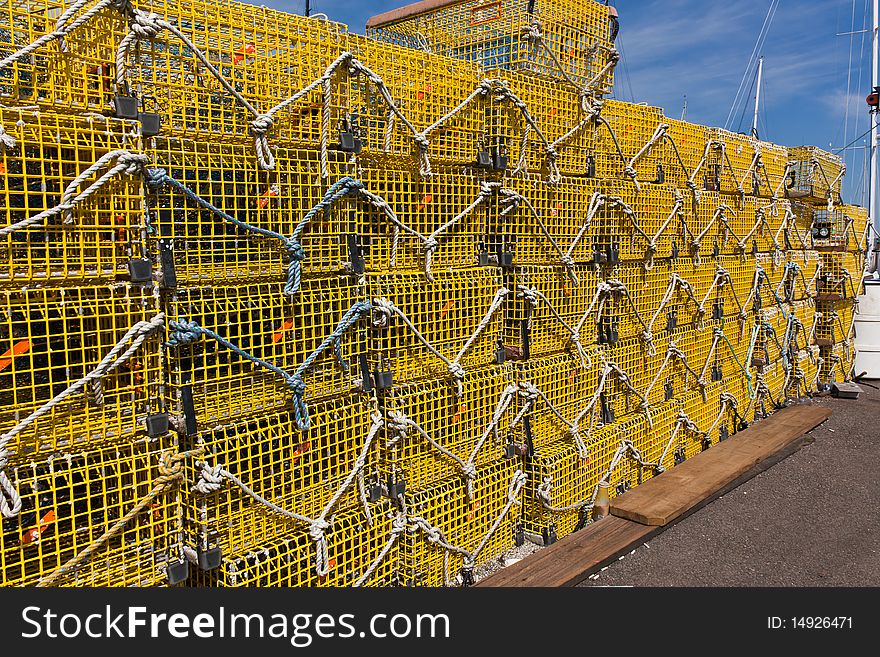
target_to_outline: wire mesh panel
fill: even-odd
[[[721,192],[742,194],[754,196],[772,196],[775,189],[772,177],[769,183],[758,165],[758,155],[763,159],[763,142],[759,142],[749,135],[731,132],[720,128],[711,128],[710,133],[711,138],[716,144],[709,152],[709,174],[712,179],[711,186]],[[776,150],[770,155],[771,163]],[[783,170],[786,164],[782,159]]]
[[[603,192],[598,181],[578,178],[563,178],[559,185],[550,185],[538,175],[525,178],[511,178],[505,182],[505,187],[526,200],[517,202],[501,218],[499,229],[511,244],[513,264],[520,265],[562,263],[562,255],[569,255],[577,263],[592,263],[594,259],[594,245],[598,231],[595,219],[591,219],[589,210]],[[535,209],[532,213],[529,204]]]
[[[161,385],[160,345],[162,321],[157,309],[157,300],[148,292],[136,287],[39,288],[0,292],[0,349],[0,419],[4,432],[13,434],[8,448],[21,459],[46,450],[70,449],[109,441],[122,442],[144,432],[148,416],[164,412]]]
[[[395,382],[444,378],[453,386],[455,362],[466,370],[491,364],[498,360],[503,316],[501,308],[506,288],[502,288],[499,270],[491,267],[464,270],[435,272],[433,282],[421,274],[367,275],[366,289],[370,299],[387,299],[399,312],[391,311],[386,320],[373,324],[369,334],[371,370],[391,373]]]
[[[596,294],[596,271],[586,267],[575,267],[572,271],[577,280],[577,286],[568,271],[560,267],[525,266],[516,268],[507,278],[507,288],[515,292],[506,306],[504,329],[505,354],[508,358],[518,360],[538,357],[554,353],[567,352],[579,358],[578,344],[586,346],[597,342],[597,321],[590,316],[585,317]]]
[[[589,508],[585,505],[591,502],[594,491],[600,479],[605,473],[602,469],[604,462],[599,460],[600,446],[609,442],[617,432],[615,425],[606,425],[596,429],[593,435],[591,458],[581,458],[569,440],[558,440],[536,448],[535,454],[528,462],[529,479],[524,489],[522,524],[526,538],[540,544],[548,544],[585,526],[590,520]],[[539,487],[550,485],[549,498],[539,495]]]
[[[464,465],[469,462],[479,467],[502,456],[508,426],[512,417],[511,412],[504,414],[494,426],[492,420],[497,408],[506,402],[509,382],[504,367],[490,366],[467,371],[462,382],[463,391],[461,396],[444,380],[409,383],[397,386],[385,392],[381,399],[386,424],[389,428],[380,449],[381,461],[377,470],[371,472],[371,477],[379,482],[404,480],[408,489],[423,488],[440,479],[463,475]],[[405,435],[398,435],[393,427],[405,417],[418,426],[408,426]],[[422,430],[431,440],[422,435]]]
[[[710,128],[663,116],[663,120],[669,127],[666,133],[674,145],[667,143],[662,150],[663,156],[663,166],[666,182],[684,189],[688,182],[693,176],[695,185],[702,186],[702,174],[705,170],[706,164],[703,160],[710,137]]]
[[[315,544],[306,527],[289,532],[283,535],[265,536],[259,547],[223,555],[219,568],[208,571],[191,568],[189,582],[190,586],[231,588],[240,587],[335,587],[352,586],[364,575],[372,563],[379,561],[374,571],[364,583],[370,586],[390,585],[396,581],[396,564],[392,553],[379,560],[382,551],[388,542],[393,514],[389,514],[389,504],[372,505],[372,524],[364,518],[363,509],[343,510],[336,514],[332,528],[326,531],[328,572],[324,575],[317,574],[315,560]]]
[[[159,114],[163,132],[189,136],[253,139],[251,122],[257,117],[229,92],[226,86],[232,87],[259,113],[264,113],[297,94],[320,77],[347,48],[346,26],[227,0],[209,3],[198,0],[151,0],[139,8],[160,15],[191,42],[193,48],[168,29],[160,29],[153,38],[138,37],[126,53],[125,70],[115,72],[123,83],[118,93],[137,98],[144,111]],[[325,114],[321,85],[274,112],[269,137],[285,144],[319,144],[323,120],[334,130],[333,141],[339,141],[335,130],[348,108],[347,87],[332,75],[329,113]],[[206,67],[203,58],[223,77],[224,83]]]
[[[535,359],[510,365],[510,377],[514,382],[531,384],[548,399],[537,399],[527,412],[527,421],[517,428],[513,440],[519,440],[535,449],[565,439],[569,444],[573,444],[569,425],[565,421],[571,423],[588,404],[598,385],[600,370],[600,351],[591,347],[587,352],[593,363],[587,368],[575,357],[565,354]],[[518,399],[516,406],[517,412],[524,410],[525,399]],[[582,433],[587,436],[589,432],[585,428]],[[588,426],[586,420],[582,426]]]
[[[505,87],[525,105],[525,112],[508,98],[496,98],[488,109],[486,145],[490,152],[507,157],[507,168],[517,172],[527,172],[546,180],[550,179],[554,167],[564,175],[596,176],[594,152],[596,125],[583,108],[578,94],[578,90],[551,80],[540,79],[528,73],[507,72],[504,76]],[[548,154],[548,146],[553,146],[554,155]]]
[[[124,170],[141,157],[135,123],[92,116],[77,118],[48,112],[0,110],[0,123],[15,140],[15,146],[4,148],[0,165],[0,202],[3,206],[0,278],[0,285],[19,288],[28,284],[73,284],[130,278],[129,265],[132,260],[143,260],[146,250],[142,208],[141,177],[133,172],[113,169],[118,165]],[[57,207],[62,203],[74,205],[67,213]],[[80,185],[74,180],[81,175],[86,176]]]
[[[360,291],[347,278],[308,278],[292,301],[285,297],[281,283],[254,283],[246,288],[225,286],[180,289],[168,300],[166,312],[171,320],[196,323],[198,327],[211,331],[240,350],[293,376],[316,350],[360,299]],[[171,387],[177,413],[203,430],[215,427],[241,416],[255,415],[288,408],[298,394],[282,375],[254,362],[197,330],[191,338],[187,326],[182,326],[180,340],[171,330],[168,335],[176,344],[168,348]],[[314,399],[352,391],[362,368],[354,366],[356,356],[365,354],[365,320],[356,322],[340,336],[338,359],[331,345],[319,353],[315,360],[299,373],[305,385],[304,399]]]
[[[188,479],[196,483],[200,480],[203,463],[209,467],[222,467],[260,497],[281,508],[308,518],[317,518],[336,495],[341,495],[329,511],[328,518],[337,510],[357,506],[360,486],[356,482],[343,486],[351,471],[357,471],[363,476],[377,467],[380,448],[379,439],[371,429],[375,420],[370,404],[355,396],[316,402],[310,406],[311,426],[301,431],[290,412],[270,413],[202,433],[198,440],[205,450],[204,456],[188,464]],[[218,492],[188,491],[183,496],[186,535],[191,546],[202,551],[218,548],[225,554],[261,549],[267,537],[280,536],[306,525],[302,522],[283,516],[264,505],[230,481],[225,481]],[[365,464],[362,471],[357,461],[361,454]]]
[[[289,262],[295,255],[288,240],[292,239],[302,247],[304,258],[296,263],[304,275],[345,271],[351,260],[348,235],[358,235],[359,217],[369,205],[364,201],[350,196],[333,203],[307,220],[306,215],[322,201],[331,186],[344,178],[350,169],[344,157],[331,153],[328,165],[329,180],[321,179],[320,154],[316,151],[278,148],[275,152],[275,170],[267,171],[254,165],[252,145],[158,137],[148,142],[155,167],[163,169],[172,180],[162,179],[148,190],[147,204],[153,233],[161,242],[157,251],[171,253],[174,268],[165,267],[165,274],[172,272],[178,285],[231,282],[239,280],[282,280],[287,279]],[[205,208],[206,203],[224,214]],[[369,254],[362,255],[369,263]]]
[[[788,264],[788,272],[783,274],[783,284],[780,292],[784,299],[791,301],[801,301],[811,297],[811,289],[816,278],[822,261],[820,254],[815,251],[792,250],[786,252],[786,260]]]
[[[578,2],[576,7],[567,4],[545,10],[497,1],[478,0],[446,3],[421,12],[399,17],[379,15],[367,22],[367,32],[370,37],[414,48],[425,48],[431,52],[474,62],[487,70],[528,71],[537,75],[559,79],[569,78],[582,87],[597,77],[607,62],[612,45],[608,9],[596,2]],[[543,42],[553,55],[533,41],[528,30],[536,21]],[[601,94],[610,91],[613,75],[609,73],[599,78]]]
[[[650,143],[657,129],[664,121],[663,113],[661,108],[615,100],[605,100],[601,115],[606,122],[596,129],[596,163],[597,177],[611,180],[630,179],[625,170],[628,165],[635,170],[639,181],[644,183],[661,182],[658,167],[662,170],[666,149],[664,141],[659,139],[652,147]]]
[[[810,201],[825,201],[830,197],[835,200],[839,199],[845,167],[843,158],[813,146],[788,147],[789,159],[790,163],[788,177],[786,183],[786,192],[789,196],[803,198]]]
[[[815,298],[821,301],[834,301],[849,298],[855,298],[860,294],[862,285],[861,276],[863,269],[864,258],[862,254],[838,252],[822,253],[822,266],[815,278],[814,284]]]
[[[486,236],[489,226],[496,223],[497,205],[494,194],[487,186],[483,175],[467,173],[435,173],[428,178],[390,166],[364,166],[359,169],[359,178],[368,190],[382,197],[388,204],[399,222],[408,228],[402,229],[390,220],[387,213],[372,206],[358,210],[358,232],[368,249],[369,260],[375,268],[387,271],[419,271],[477,266],[488,247]]]
[[[395,155],[399,168],[405,161],[412,170],[419,170],[419,148],[414,138],[413,128],[420,133],[432,127],[426,136],[429,144],[427,154],[432,163],[450,165],[467,165],[476,163],[485,130],[487,96],[483,94],[466,103],[481,81],[480,70],[473,64],[352,34],[347,37],[348,46],[358,59],[383,80],[399,112],[406,118],[410,126],[394,114],[384,95],[364,76],[350,78],[351,109],[347,119],[362,141],[363,154],[368,157],[379,155]],[[448,117],[439,125],[435,124],[443,117]]]
[[[4,104],[31,109],[103,110],[109,107],[113,85],[113,64],[118,36],[125,23],[119,11],[113,8],[105,8],[64,38],[65,50],[57,38],[28,54],[22,54],[0,69],[0,93],[4,98]],[[5,0],[2,7],[2,20],[0,24],[0,52],[5,61],[45,35],[55,32],[67,33],[72,19],[59,23],[62,14],[72,3],[50,0],[35,1]],[[10,123],[4,123],[4,127],[9,129]],[[86,7],[80,15],[90,8]]]
[[[810,233],[812,247],[824,251],[841,251],[858,252],[866,249],[868,227],[867,212],[864,208],[856,206],[839,206],[830,210],[826,207],[814,208],[812,212],[812,222],[810,226]]]
[[[815,310],[815,328],[813,332],[813,344],[827,347],[839,343],[852,340],[854,333],[854,325],[856,308],[855,299],[848,298],[843,300],[835,301],[821,301],[816,303]],[[808,324],[808,328],[812,325]]]
[[[73,448],[8,466],[7,473],[22,497],[22,508],[17,518],[3,518],[0,540],[0,586],[30,586],[41,582],[46,585],[77,587],[118,586],[156,586],[165,583],[165,567],[170,560],[177,560],[179,551],[177,493],[175,484],[165,488],[158,481],[161,466],[173,452],[171,438],[163,437],[159,439],[146,439],[100,448]],[[104,537],[114,524],[135,508],[140,509],[119,531]],[[90,556],[71,561],[94,544],[95,552]]]
[[[472,553],[482,545],[472,565],[479,565],[497,556],[514,545],[514,530],[522,495],[521,489],[516,495],[517,504],[508,509],[508,495],[518,464],[514,458],[483,466],[473,481],[473,496],[468,496],[467,487],[460,477],[441,480],[428,487],[408,492],[406,498],[408,515],[422,518],[430,526],[439,530],[447,543]],[[402,583],[407,586],[443,586],[453,583],[462,572],[465,557],[461,553],[449,551],[428,539],[423,529],[404,533],[399,540],[398,567]],[[493,525],[500,519],[499,525],[493,530]]]
[[[820,347],[821,365],[819,371],[819,380],[824,384],[835,382],[842,382],[851,380],[854,375],[854,364],[855,350],[842,343],[838,343],[831,347]]]

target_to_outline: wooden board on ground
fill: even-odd
[[[584,573],[601,566],[631,549],[631,545],[644,543],[659,529],[611,516],[593,523],[580,530],[508,567],[477,583],[476,586],[490,587],[556,587],[573,586],[584,579]]]
[[[714,446],[657,477],[613,499],[610,507],[613,515],[646,525],[663,526],[723,487],[826,420],[832,412],[827,408],[801,405],[782,409],[731,438]]]

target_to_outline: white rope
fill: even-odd
[[[511,292],[506,288],[502,287],[497,290],[487,311],[471,335],[454,358],[450,359],[433,346],[416,327],[405,313],[387,298],[375,298],[373,304],[374,312],[373,323],[376,327],[386,327],[392,315],[397,315],[429,352],[446,364],[450,374],[456,380],[457,394],[460,398],[463,393],[463,380],[466,372],[460,362],[476,340],[489,325],[494,315],[500,308],[506,295]]]
[[[23,229],[38,225],[59,214],[64,214],[64,223],[69,223],[73,221],[72,210],[80,203],[86,200],[99,191],[114,178],[118,175],[136,175],[142,172],[149,159],[148,155],[122,150],[115,150],[107,153],[80,173],[64,190],[59,204],[13,224],[0,228],[0,237],[5,237]],[[102,174],[88,187],[77,194],[76,190],[86,182],[92,175],[108,166],[112,161],[116,163]]]
[[[519,285],[517,297],[522,298],[529,304],[533,311],[537,308],[538,300],[542,301],[557,321],[568,332],[570,344],[574,346],[583,369],[586,369],[592,365],[592,360],[582,345],[580,339],[580,334],[581,324],[577,327],[573,327],[563,318],[545,295],[536,288],[523,285]]]
[[[5,472],[9,454],[7,447],[8,443],[37,420],[51,412],[55,407],[72,395],[83,389],[87,385],[98,381],[106,374],[113,371],[125,363],[135,354],[147,337],[164,326],[164,313],[159,313],[148,320],[141,320],[131,327],[119,341],[104,357],[94,369],[27,416],[11,429],[0,436],[0,493],[0,511],[4,517],[11,518],[17,516],[21,508],[20,496]],[[98,401],[103,401],[101,396]]]
[[[635,168],[636,165],[641,158],[649,154],[658,141],[662,140],[666,135],[670,127],[668,124],[660,123],[655,129],[653,134],[649,139],[633,157],[625,164],[624,171],[631,179],[637,191],[641,191],[641,186],[638,180],[638,174]]]

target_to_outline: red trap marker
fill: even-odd
[[[271,198],[280,196],[280,188],[276,185],[272,185],[268,190],[261,195],[258,201],[258,206],[262,209],[266,207],[269,203]]]
[[[252,55],[255,51],[255,46],[253,43],[249,43],[237,51],[235,53],[232,60],[235,64],[239,63],[245,59],[247,55]]]
[[[18,342],[10,349],[3,353],[0,357],[0,372],[11,365],[15,357],[20,356],[28,352],[31,347],[30,341],[25,339]]]
[[[54,510],[50,510],[44,515],[39,524],[39,525],[24,532],[21,538],[21,544],[26,545],[39,542],[41,536],[49,526],[55,522],[56,518],[56,514]]]
[[[273,334],[273,343],[277,343],[281,341],[284,337],[284,333],[289,330],[293,327],[293,319],[289,318],[284,321],[278,331]]]
[[[452,308],[456,305],[454,300],[450,300],[442,307],[440,315],[443,320]]]

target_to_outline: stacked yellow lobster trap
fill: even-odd
[[[608,7],[588,0],[430,3],[371,20],[366,38],[338,24],[229,1],[2,0],[0,80],[3,201],[0,332],[0,582],[11,586],[346,586],[470,584],[476,568],[522,540],[550,542],[585,525],[601,482],[615,495],[679,463],[825,381],[851,376],[853,311],[865,249],[866,212],[840,203],[842,163],[816,148],[791,149],[667,118],[660,109],[611,100],[617,20]]]

